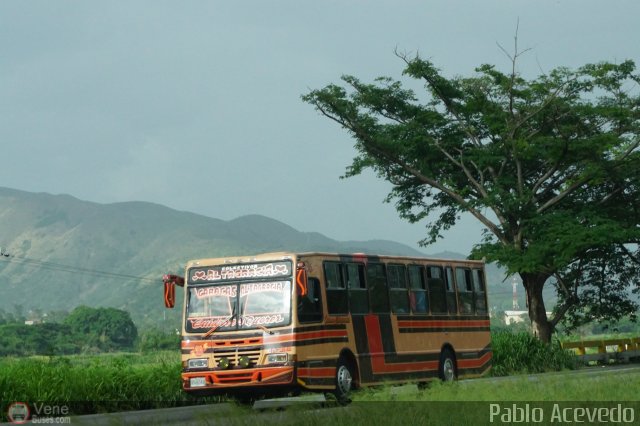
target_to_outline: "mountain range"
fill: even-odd
[[[356,252],[420,256],[425,254],[405,245],[386,240],[356,241],[337,241],[315,232],[301,232],[279,221],[258,215],[249,215],[225,221],[146,202],[128,202],[105,204],[83,201],[71,196],[28,192],[0,187],[0,246],[3,254],[0,258],[0,309],[7,311],[18,309],[46,312],[71,310],[78,305],[107,306],[128,310],[136,322],[150,325],[167,318],[162,301],[161,278],[164,273],[181,273],[185,261],[195,258],[253,254],[274,251],[319,251],[349,253]],[[432,257],[465,258],[459,253],[438,253]]]

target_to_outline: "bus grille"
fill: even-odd
[[[260,356],[260,348],[252,347],[239,347],[233,348],[218,348],[214,349],[214,360],[216,367],[222,358],[226,358],[229,362],[229,368],[239,366],[240,360],[245,355],[250,361],[249,367],[254,367],[258,364]]]

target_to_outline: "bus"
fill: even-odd
[[[240,396],[304,390],[333,393],[339,402],[348,402],[351,390],[364,386],[411,382],[424,383],[433,379],[449,380],[484,375],[491,367],[490,331],[484,263],[480,261],[436,259],[387,255],[277,252],[250,256],[192,260],[186,264],[184,276],[168,275],[163,276],[165,307],[172,308],[175,304],[175,285],[184,287],[181,351],[182,355],[182,388],[187,392],[201,395],[223,393]]]

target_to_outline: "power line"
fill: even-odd
[[[3,252],[3,256],[0,256],[0,260],[8,263],[12,263],[24,266],[37,268],[60,272],[76,273],[88,274],[102,277],[130,279],[151,282],[158,282],[158,280],[150,278],[127,274],[97,270],[52,262],[45,261],[24,257],[11,255],[7,257]]]

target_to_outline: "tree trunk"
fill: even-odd
[[[539,339],[546,343],[550,343],[553,330],[552,324],[547,317],[542,292],[545,283],[550,275],[545,274],[520,273],[526,291],[527,305],[533,333]]]

